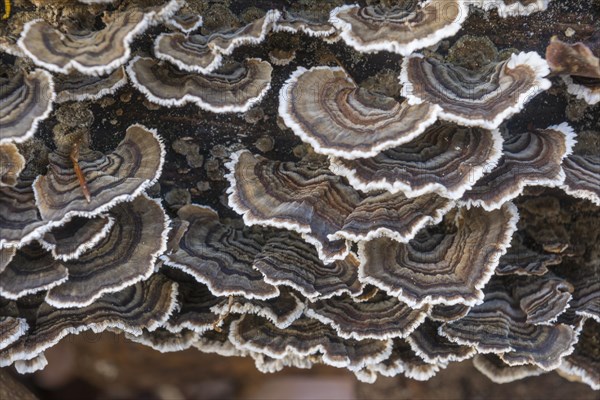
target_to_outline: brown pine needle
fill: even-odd
[[[88,203],[92,202],[91,201],[91,195],[84,176],[83,172],[80,167],[78,161],[79,157],[80,141],[77,141],[73,146],[70,154],[70,158],[73,163],[74,170],[77,177],[83,193]]]

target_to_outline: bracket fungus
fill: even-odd
[[[88,75],[101,75],[108,74],[124,64],[129,59],[131,52],[131,44],[134,38],[142,33],[148,28],[161,22],[175,13],[182,5],[181,0],[171,0],[162,7],[143,9],[132,9],[127,12],[116,12],[105,18],[105,25],[103,29],[96,31],[84,31],[63,32],[55,28],[48,22],[38,19],[27,22],[24,27],[18,42],[19,48],[36,64],[53,72],[66,74],[73,70]]]
[[[455,217],[455,227],[447,233],[439,233],[432,229],[424,229],[413,239],[407,243],[399,243],[386,238],[381,238],[359,243],[359,255],[361,262],[359,269],[359,278],[362,282],[374,285],[414,307],[420,307],[426,304],[442,304],[449,305],[460,304],[471,306],[481,303],[484,295],[482,289],[490,279],[499,261],[500,256],[505,253],[516,227],[518,213],[514,204],[508,203],[498,210],[489,212],[478,209],[459,209]]]
[[[97,333],[113,328],[136,335],[141,334],[143,329],[154,330],[164,323],[175,307],[175,297],[177,293],[177,286],[162,275],[157,274],[145,282],[137,284],[119,292],[105,295],[87,307],[66,309],[57,309],[43,302],[43,297],[37,296],[25,299],[15,305],[7,304],[2,306],[2,310],[12,309],[26,315],[26,320],[30,327],[28,331],[14,342],[0,351],[0,368],[21,360],[31,360],[47,349],[53,346],[69,334],[76,334],[89,330]]]
[[[309,300],[324,299],[346,293],[356,297],[362,292],[363,286],[358,280],[357,268],[359,264],[357,257],[352,252],[344,259],[326,265],[320,260],[314,247],[306,242],[295,232],[284,232],[269,238],[259,254],[255,258],[253,267],[262,273],[266,282],[276,286],[288,286],[298,291]]]
[[[51,74],[41,69],[37,69],[29,73],[19,72],[10,78],[0,77],[0,144],[13,142],[21,143],[33,137],[39,123],[50,115],[55,97],[54,84]]]
[[[49,290],[45,299],[48,304],[58,308],[87,306],[106,293],[117,292],[140,281],[148,279],[154,271],[157,256],[165,252],[169,221],[160,204],[143,194],[132,201],[117,205],[111,209],[110,214],[115,221],[108,234],[95,246],[75,259],[61,263],[69,272],[68,280],[60,285]]]
[[[275,22],[272,30],[275,32],[281,32],[296,33],[301,32],[314,37],[321,37],[328,38],[336,34],[336,29],[328,20],[329,14],[323,14],[323,16],[312,14],[310,16],[306,16],[301,13],[288,10],[284,10],[280,12],[280,16]]]
[[[391,353],[388,358],[380,362],[366,367],[365,369],[355,372],[359,380],[370,382],[374,382],[379,374],[388,377],[394,377],[401,374],[408,378],[422,381],[427,380],[436,375],[440,368],[444,368],[446,364],[429,363],[414,352],[407,341],[403,339],[394,339]]]
[[[488,11],[492,9],[496,9],[500,17],[525,16],[538,12],[544,11],[547,9],[548,5],[551,0],[466,0],[467,3],[478,7]]]
[[[181,106],[187,103],[192,103],[205,110],[217,113],[240,112],[245,112],[260,101],[268,91],[270,87],[272,67],[268,62],[253,58],[246,59],[241,63],[234,62],[225,65],[215,72],[205,75],[180,72],[170,65],[151,58],[144,58],[137,56],[127,65],[127,71],[134,87],[144,94],[150,101],[163,106]]]
[[[108,95],[114,93],[128,82],[124,67],[119,67],[109,74],[105,76],[91,76],[78,73],[73,73],[55,78],[55,85],[57,94],[56,99],[57,104],[70,101],[96,100]]]
[[[282,87],[279,96],[279,114],[289,128],[304,141],[312,145],[316,152],[348,159],[369,157],[374,156],[381,151],[407,142],[422,134],[437,118],[438,107],[425,104],[411,106],[406,102],[399,102],[392,98],[360,88],[341,67],[315,67],[309,70],[299,66]]]
[[[223,56],[232,54],[237,47],[244,45],[258,44],[263,41],[275,22],[279,18],[280,14],[278,10],[270,10],[262,17],[238,29],[215,32],[207,36],[198,34],[192,35],[186,35],[182,33],[171,33],[159,35],[155,40],[154,49],[155,55],[160,59],[168,61],[183,70],[205,74],[212,72],[221,65]]]
[[[38,240],[45,249],[51,252],[54,259],[65,261],[78,258],[88,250],[92,249],[110,233],[115,222],[114,216],[102,215],[92,218],[88,218],[76,217],[66,223],[47,232]]]
[[[507,383],[533,376],[538,376],[547,372],[537,366],[531,364],[527,364],[515,366],[510,366],[505,363],[497,355],[492,353],[493,354],[478,354],[474,356],[473,361],[475,368],[495,383]]]
[[[595,390],[600,390],[600,361],[598,345],[598,340],[600,340],[600,323],[589,318],[585,323],[580,334],[579,340],[573,353],[563,359],[561,366],[559,368],[559,373],[569,376],[573,376],[589,385]]]
[[[437,123],[425,130],[423,134],[409,142],[394,148],[386,150],[371,158],[349,160],[341,158],[332,158],[330,168],[334,173],[344,176],[354,188],[363,191],[385,190],[393,193],[402,192],[410,198],[435,193],[446,198],[457,199],[485,174],[486,170],[496,165],[502,154],[503,139],[497,130],[492,131],[478,128],[464,128],[451,124]]]
[[[330,16],[330,21],[337,29],[341,31],[340,35],[346,44],[361,52],[387,51],[396,53],[406,56],[416,50],[434,45],[443,39],[457,33],[469,14],[468,4],[463,0],[429,0],[423,2],[417,1],[405,2],[394,7],[347,5],[332,9]]]
[[[203,23],[203,19],[201,15],[195,14],[186,10],[181,9],[165,22],[170,27],[183,32],[184,34],[188,34],[202,27]]]
[[[313,318],[334,328],[341,338],[361,340],[366,339],[377,339],[404,338],[411,334],[426,319],[428,308],[414,309],[403,303],[396,298],[388,296],[380,292],[370,299],[365,301],[360,301],[347,295],[341,298],[336,297],[324,300],[320,300],[308,305],[305,314],[308,318]]]
[[[538,252],[531,249],[523,244],[521,238],[514,236],[511,245],[506,254],[501,257],[499,264],[495,272],[496,275],[526,275],[541,276],[547,273],[549,266],[560,264],[562,261],[562,256],[558,254],[546,252]]]
[[[522,52],[511,56],[506,60],[494,61],[477,69],[470,69],[419,54],[415,54],[405,58],[402,64],[402,70],[399,78],[404,87],[404,92],[410,104],[428,103],[440,106],[439,118],[467,126],[476,126],[488,129],[495,129],[507,118],[522,110],[525,104],[539,93],[550,88],[551,82],[543,77],[551,73],[546,61],[534,52]]]
[[[423,323],[418,326],[406,339],[413,351],[426,362],[430,364],[444,365],[450,362],[461,361],[471,358],[477,353],[473,347],[460,345],[452,342],[438,334],[438,329],[441,324],[430,319],[426,319]]]
[[[0,274],[0,296],[8,299],[15,300],[27,295],[43,291],[64,283],[68,278],[68,269],[57,260],[53,260],[49,253],[44,250],[42,246],[37,243],[32,243],[18,250],[15,255]]]
[[[518,299],[508,292],[502,278],[495,278],[486,286],[485,297],[482,303],[473,307],[465,317],[459,320],[446,323],[440,327],[439,333],[453,342],[464,345],[473,346],[481,353],[497,353],[503,361],[509,365],[533,364],[544,370],[553,370],[559,366],[563,357],[571,353],[577,340],[577,336],[573,329],[565,324],[543,325],[534,325],[526,322],[526,313],[519,307]]]
[[[376,340],[368,339],[364,340],[344,339],[338,336],[333,328],[327,326],[314,319],[306,318],[301,318],[295,321],[286,329],[280,329],[266,321],[262,322],[260,317],[251,315],[245,315],[233,322],[230,328],[229,340],[240,349],[260,353],[276,359],[282,359],[289,355],[297,355],[303,357],[314,355],[320,356],[323,363],[340,368],[348,368],[352,370],[358,370],[370,364],[374,364],[387,358],[391,351],[391,340]]]
[[[513,134],[504,142],[502,155],[497,166],[476,183],[471,189],[465,192],[460,202],[468,206],[479,206],[489,211],[497,208],[521,194],[526,186],[531,185],[552,187],[561,185],[565,179],[565,173],[561,166],[563,159],[571,154],[575,141],[575,133],[568,124],[564,123],[559,125],[551,126],[545,129],[532,130],[519,134]]]
[[[433,196],[411,199],[386,193],[364,197],[321,164],[311,165],[307,162],[281,162],[271,161],[246,151],[241,151],[233,155],[228,167],[231,173],[226,176],[231,186],[228,190],[230,207],[242,215],[247,225],[260,225],[286,229],[300,233],[305,240],[315,246],[320,258],[327,263],[346,258],[350,250],[348,241],[370,240],[375,237],[386,236],[402,241],[408,241],[425,225],[439,222],[444,214],[454,206],[449,200]]]
[[[373,382],[381,375],[426,380],[453,363],[469,359],[495,382],[507,382],[552,371],[599,390],[600,272],[597,220],[600,213],[599,115],[589,103],[599,102],[600,43],[596,24],[600,11],[580,0],[576,6],[548,0],[448,0],[288,2],[269,11],[267,2],[156,0],[23,0],[0,28],[0,265],[0,367],[12,366],[20,373],[31,373],[53,363],[49,350],[68,334],[108,331],[164,353],[194,348],[206,353],[249,358],[262,373],[327,365],[350,370],[360,381]],[[552,39],[544,60],[537,53],[552,32],[564,32],[575,44]],[[162,134],[137,123],[142,117]],[[586,103],[564,95],[575,90]],[[550,89],[550,80],[568,82]],[[548,8],[549,13],[525,17]]]
[[[207,285],[212,293],[218,296],[239,295],[252,299],[265,299],[276,297],[279,293],[277,288],[263,281],[260,273],[252,268],[253,261],[264,243],[264,239],[260,232],[253,232],[249,229],[238,229],[220,222],[218,214],[210,208],[194,205],[187,205],[179,209],[178,215],[182,220],[187,221],[189,225],[177,244],[177,249],[162,257],[166,265],[183,270],[194,277],[198,281]]]
[[[97,151],[92,150],[84,144],[77,141],[69,148],[58,149],[49,156],[50,165],[47,174],[39,176],[33,184],[37,206],[43,219],[49,221],[65,222],[75,216],[93,217],[124,201],[130,201],[156,182],[161,173],[165,155],[165,150],[162,141],[155,131],[135,123],[127,129],[125,137],[111,154],[105,155]],[[88,193],[83,188],[75,165],[70,156],[72,149],[79,146],[78,166],[84,177]]]
[[[565,174],[565,178],[561,188],[568,194],[575,197],[587,199],[596,205],[600,206],[600,155],[582,155],[570,154],[562,161],[562,168]]]

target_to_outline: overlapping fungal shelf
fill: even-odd
[[[408,1],[410,7],[348,4],[317,14],[299,7],[271,11],[232,26],[213,27],[192,0],[149,1],[146,8],[124,1],[80,0],[104,11],[102,27],[37,18],[20,24],[20,38],[4,43],[6,72],[0,80],[0,366],[14,365],[21,374],[50,367],[43,352],[70,334],[109,329],[164,353],[192,348],[205,352],[251,357],[261,372],[325,364],[350,370],[362,381],[373,382],[380,375],[426,380],[453,362],[472,359],[477,369],[497,383],[555,371],[600,390],[598,337],[600,333],[600,254],[598,249],[580,248],[567,231],[584,232],[600,214],[600,151],[578,143],[578,127],[548,116],[519,121],[530,105],[562,77],[553,94],[574,94],[591,105],[597,103],[599,30],[584,42],[571,44],[553,38],[544,57],[531,49],[497,49],[490,39],[460,34],[463,27],[489,12],[504,19],[544,12],[551,1]],[[80,104],[99,112],[128,97],[151,111],[132,111],[124,128],[103,123],[66,125],[65,113],[73,106],[85,120]],[[220,183],[181,201],[164,188],[178,186],[177,153],[195,161]],[[261,59],[281,36],[287,41],[308,40],[329,53],[319,58],[296,57],[288,67]],[[394,59],[393,85],[368,86],[366,76],[335,56],[336,51],[367,58],[369,76],[380,69],[372,52]],[[280,148],[247,145],[245,125],[264,123],[262,141],[288,143]],[[546,226],[534,195],[545,187],[555,205],[553,226]],[[582,205],[588,217],[572,220],[562,215],[564,204]],[[211,134],[199,141],[223,143],[199,155],[198,125]],[[478,46],[472,63],[464,59],[465,46]],[[528,117],[545,112],[543,103]]]

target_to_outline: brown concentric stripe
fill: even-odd
[[[406,339],[413,351],[419,355],[425,362],[432,364],[440,364],[447,363],[451,361],[461,361],[472,357],[476,352],[475,348],[468,346],[464,346],[453,343],[438,334],[438,330],[441,325],[440,323],[427,319],[414,330]]]
[[[576,155],[572,154],[564,159],[562,165],[566,177],[562,188],[570,195],[577,197],[586,198],[590,200],[595,204],[600,206],[600,155]]]
[[[282,31],[294,33],[303,32],[313,36],[323,36],[327,37],[335,33],[335,28],[328,21],[329,13],[310,13],[310,15],[305,15],[301,12],[296,12],[292,10],[283,10],[280,17],[277,21],[274,28],[275,31]]]
[[[188,330],[184,330],[174,333],[163,328],[159,328],[151,332],[144,329],[141,335],[134,335],[126,333],[124,337],[135,343],[139,343],[149,347],[162,353],[180,351],[190,348],[197,339],[198,335],[196,332]]]
[[[168,64],[165,64],[153,59],[136,57],[128,66],[129,75],[136,87],[140,90],[152,101],[161,105],[178,106],[191,102],[204,109],[220,112],[231,111],[239,111],[247,108],[261,98],[270,86],[272,66],[267,62],[256,59],[247,59],[242,63],[232,63],[222,67],[219,71],[204,75],[183,72]]]
[[[334,262],[330,264],[325,264],[319,259],[313,246],[309,245],[298,235],[292,232],[282,232],[268,239],[261,251],[255,258],[253,266],[263,274],[266,281],[274,285],[286,285],[294,288],[310,299],[325,298],[344,293],[356,296],[361,292],[362,286],[358,280],[358,275],[357,271],[358,261],[355,256],[349,255],[346,259]]]
[[[358,156],[374,155],[379,151],[408,141],[423,132],[426,126],[434,122],[436,109],[428,104],[410,106],[407,102],[398,103],[395,99],[359,88],[342,68],[317,67],[309,70],[301,68],[294,72],[282,88],[280,95],[280,114],[288,126],[293,129],[294,133],[313,146],[317,152],[341,156],[346,153]]]
[[[425,361],[414,352],[406,340],[397,338],[393,340],[393,347],[391,355],[385,360],[378,364],[368,367],[372,370],[388,377],[394,377],[400,374],[412,379],[427,380],[436,374],[440,369],[440,364],[434,363],[429,363]]]
[[[155,40],[155,53],[158,58],[165,59],[187,65],[191,67],[196,66],[205,69],[213,64],[220,63],[216,60],[220,57],[214,50],[208,46],[208,41],[209,37],[200,35],[185,35],[181,33],[162,34]]]
[[[113,93],[127,82],[124,66],[117,69],[108,75],[104,76],[91,76],[75,73],[57,77],[55,86],[57,94],[56,98],[56,102],[60,103],[70,101],[85,100],[90,99],[94,100],[108,94]]]
[[[0,78],[0,143],[13,141],[22,142],[32,136],[35,131],[38,122],[48,116],[51,110],[54,97],[53,81],[51,75],[45,71],[39,69],[27,74],[23,72],[18,73],[10,79]]]
[[[176,284],[160,274],[156,274],[146,282],[136,284],[119,292],[106,295],[87,307],[64,309],[56,309],[43,302],[43,298],[31,299],[35,301],[22,304],[18,303],[19,309],[27,308],[20,313],[29,315],[28,322],[31,328],[27,334],[23,336],[13,344],[0,352],[0,366],[10,365],[14,360],[32,358],[46,349],[53,346],[68,334],[73,334],[92,329],[96,332],[101,332],[109,328],[113,328],[134,334],[141,334],[144,328],[152,330],[164,322],[175,306]]]
[[[413,309],[406,304],[401,302],[396,298],[389,297],[384,293],[380,292],[368,301],[360,302],[350,296],[336,297],[325,300],[319,300],[313,303],[309,303],[305,314],[333,327],[342,338],[353,338],[358,340],[369,339],[386,339],[400,337],[404,338],[410,334],[424,321],[429,307],[421,309]]]
[[[103,294],[117,291],[146,279],[152,274],[156,258],[165,251],[168,220],[160,205],[142,194],[131,202],[119,204],[112,209],[110,215],[116,220],[109,233],[93,248],[76,259],[62,263],[69,271],[69,280],[61,285],[50,290],[45,301],[57,307],[86,306]]]
[[[400,194],[393,194],[386,192],[379,195],[373,195],[366,198],[358,204],[356,208],[348,215],[340,231],[336,232],[335,236],[346,238],[353,241],[364,240],[369,240],[375,237],[387,236],[402,242],[406,242],[413,238],[417,232],[424,226],[439,223],[444,215],[455,205],[452,201],[433,194],[428,194],[414,198],[407,198]]]
[[[600,323],[600,264],[596,261],[592,261],[588,263],[580,265],[570,262],[566,262],[552,269],[557,275],[565,279],[575,287],[572,294],[573,298],[569,304],[569,311],[573,311],[578,315],[586,317],[591,317]]]
[[[386,238],[375,239],[369,242],[361,242],[359,249],[361,264],[358,275],[361,281],[375,285],[414,306],[419,306],[425,303],[450,305],[455,304],[474,305],[483,298],[482,288],[490,278],[498,263],[498,259],[506,250],[516,226],[516,208],[510,204],[501,209],[489,213],[475,207],[469,210],[461,209],[456,217],[457,225],[453,234],[451,223],[447,223],[445,229],[450,229],[448,233],[435,233],[430,230],[421,231],[415,238],[406,244],[398,243]]]
[[[579,340],[572,354],[564,358],[563,362],[560,368],[561,371],[580,377],[586,383],[596,390],[600,390],[600,347],[597,345],[600,341],[600,322],[588,319],[583,327],[582,331],[579,336]]]
[[[403,191],[411,196],[429,192],[435,192],[445,197],[458,198],[480,178],[485,169],[496,163],[500,155],[500,141],[498,133],[478,128],[465,128],[451,124],[437,123],[430,127],[419,137],[398,147],[384,151],[372,158],[350,160],[336,159],[332,162],[333,168],[336,173],[346,176],[354,187],[361,190],[385,189],[394,192]]]
[[[304,356],[322,353],[323,363],[340,367],[357,368],[383,360],[388,356],[391,349],[391,341],[342,339],[333,329],[315,320],[307,318],[301,318],[295,321],[287,329],[280,329],[269,322],[259,317],[251,315],[246,315],[232,324],[229,339],[239,348],[258,352],[274,358],[282,358],[290,354]]]
[[[473,364],[475,368],[495,383],[507,383],[522,379],[531,376],[537,376],[545,373],[545,371],[534,365],[527,364],[518,366],[509,366],[504,362],[495,354],[476,354],[473,359]]]
[[[16,341],[20,337],[26,334],[28,329],[28,325],[24,319],[10,316],[0,316],[0,350],[8,346]]]
[[[532,275],[541,276],[548,272],[548,266],[556,265],[562,263],[562,255],[554,253],[542,253],[531,249],[523,244],[521,239],[515,235],[507,252],[501,258],[498,266],[495,271],[496,275]]]
[[[0,248],[0,274],[3,272],[6,267],[11,261],[15,255],[17,250],[15,247],[2,247],[4,248]]]
[[[212,328],[214,324],[218,322],[219,316],[211,311],[211,307],[220,303],[221,299],[214,296],[206,286],[193,281],[194,282],[178,282],[179,291],[177,302],[179,307],[165,324],[166,329],[172,332],[180,332],[185,329],[189,329],[198,332],[203,332]]]
[[[43,240],[48,247],[50,247],[55,258],[74,258],[70,255],[80,254],[82,248],[87,248],[89,243],[94,243],[98,237],[108,235],[106,229],[111,226],[111,219],[107,216],[100,216],[102,217],[89,218],[76,217],[70,221],[44,234]]]
[[[425,38],[444,28],[460,18],[459,0],[444,1],[434,0],[425,3],[414,1],[404,2],[399,6],[389,8],[382,6],[354,7],[338,13],[334,16],[351,25],[352,39],[364,45],[374,42],[394,42],[400,45],[408,43],[417,39]]]
[[[241,295],[251,298],[259,298],[263,299],[277,296],[278,292],[275,287],[264,282],[260,273],[252,268],[255,256],[260,252],[265,240],[261,232],[255,232],[247,228],[238,229],[221,223],[217,214],[213,210],[193,205],[181,207],[178,214],[181,219],[189,222],[189,227],[179,242],[179,248],[174,252],[164,257],[166,264],[181,269],[195,277],[195,279],[207,285],[216,296]]]
[[[468,315],[459,320],[444,324],[440,329],[440,333],[454,342],[461,344],[475,346],[478,351],[486,353],[491,352],[500,354],[502,360],[510,365],[517,365],[527,363],[534,364],[545,370],[555,369],[560,363],[563,356],[570,353],[577,338],[573,329],[563,324],[549,325],[533,325],[526,322],[527,316],[519,307],[518,299],[514,298],[508,291],[506,281],[499,277],[495,277],[486,288],[486,294],[483,303],[472,308]]]
[[[229,203],[237,212],[242,213],[247,224],[261,224],[290,229],[312,235],[323,247],[322,251],[325,259],[347,254],[348,248],[343,240],[330,242],[326,236],[335,232],[342,226],[345,219],[361,199],[359,193],[343,183],[341,179],[322,166],[316,166],[286,162],[271,161],[247,152],[238,153],[238,161],[229,166],[233,173],[229,176],[231,185]]]
[[[436,321],[445,322],[456,320],[461,318],[465,316],[469,311],[471,307],[466,306],[461,304],[451,305],[438,304],[433,306],[430,311],[429,316],[432,320]]]
[[[7,244],[15,246],[21,242],[21,240],[29,235],[34,234],[37,229],[42,227],[48,223],[41,219],[36,206],[34,195],[32,188],[32,180],[23,176],[14,187],[0,187],[0,209],[3,210],[0,214],[0,242],[3,246]]]
[[[230,54],[234,48],[244,44],[249,44],[256,43],[264,39],[266,34],[270,29],[273,23],[279,16],[279,12],[271,9],[264,17],[259,18],[240,28],[233,28],[227,31],[212,33],[208,40],[210,46],[217,49],[225,54]]]
[[[139,125],[133,125],[128,128],[124,139],[113,152],[106,156],[99,152],[84,148],[80,153],[79,164],[85,177],[92,201],[87,201],[81,188],[68,153],[57,151],[49,155],[50,164],[48,173],[38,178],[34,184],[37,205],[44,220],[60,221],[68,215],[77,215],[92,216],[98,214],[117,202],[130,199],[154,182],[161,173],[164,155],[163,145],[154,133]]]
[[[518,104],[519,96],[538,84],[535,70],[523,64],[518,65],[513,69],[507,68],[508,61],[498,61],[479,70],[471,70],[432,58],[418,57],[411,57],[405,65],[407,77],[412,84],[411,89],[414,95],[427,102],[440,105],[444,112],[465,120],[481,120],[492,121],[505,110]]]
[[[504,141],[503,155],[495,168],[481,179],[469,190],[463,196],[462,201],[471,204],[480,205],[487,209],[497,208],[505,202],[519,195],[526,185],[554,186],[560,184],[565,176],[561,166],[562,160],[569,150],[566,135],[557,129],[544,129],[513,135]]]
[[[526,322],[530,324],[546,324],[552,322],[570,306],[568,304],[572,297],[571,294],[574,290],[574,286],[564,279],[546,273],[543,277],[522,277],[516,279],[512,286],[514,297],[519,298],[519,306],[527,316]]]
[[[265,318],[279,328],[284,329],[287,327],[302,315],[304,308],[304,300],[302,301],[290,290],[280,288],[280,292],[279,296],[265,300],[247,299],[241,296],[237,296],[232,298],[220,298],[218,304],[212,308],[212,311],[221,315],[221,320],[232,314],[254,314]]]
[[[67,279],[68,275],[67,269],[57,261],[37,243],[33,243],[18,250],[12,260],[0,274],[0,296],[12,299],[19,298],[28,294],[37,292],[48,289],[59,284]]]
[[[102,30],[83,33],[62,33],[43,20],[38,20],[29,24],[25,34],[19,41],[19,46],[32,55],[35,61],[59,72],[66,72],[71,69],[70,66],[74,61],[82,67],[75,67],[83,72],[89,69],[105,68],[108,64],[113,63],[117,60],[124,58],[129,50],[129,43],[132,39],[131,32],[135,30],[138,35],[147,23],[143,20],[148,17],[142,10],[132,10],[131,11],[117,13],[107,25]],[[120,66],[115,64],[111,70]]]

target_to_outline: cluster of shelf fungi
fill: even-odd
[[[600,154],[577,148],[578,133],[567,122],[510,132],[503,123],[527,107],[527,103],[562,78],[566,92],[592,105],[600,101],[600,30],[585,42],[566,43],[554,38],[544,56],[532,51],[499,50],[488,40],[463,35],[446,55],[427,49],[457,34],[475,8],[493,8],[502,19],[544,11],[550,0],[431,0],[404,7],[344,5],[320,16],[296,10],[272,10],[240,28],[200,35],[203,18],[182,0],[140,2],[79,0],[105,9],[102,27],[35,19],[23,23],[19,35],[2,37],[0,48],[13,61],[0,78],[0,366],[13,365],[24,374],[47,367],[44,351],[72,333],[110,330],[163,352],[195,348],[228,356],[251,356],[260,371],[273,372],[288,366],[307,368],[320,363],[351,370],[361,381],[374,382],[378,375],[428,379],[453,362],[472,359],[478,369],[498,383],[554,371],[600,390],[600,260],[597,253],[572,256],[561,243],[532,246],[524,237],[515,200],[530,186],[556,187],[591,209],[600,207]],[[244,113],[271,95],[278,97],[278,114],[283,124],[312,149],[296,161],[267,158],[243,148],[227,154],[227,203],[241,218],[221,218],[216,210],[201,204],[187,204],[168,214],[150,189],[161,177],[167,151],[160,131],[140,122],[131,125],[116,148],[106,153],[94,149],[94,137],[105,132],[55,134],[52,151],[35,135],[59,102],[96,102],[129,84],[159,107],[180,107],[188,103],[212,113]],[[342,66],[299,67],[278,87],[271,87],[272,77],[295,56],[274,54],[270,61],[249,57],[238,63],[231,57],[240,46],[258,46],[273,32],[313,36],[330,43],[340,42],[358,52],[392,52],[403,56],[397,83],[402,85],[401,100],[360,86]],[[474,43],[485,45],[479,65],[466,65],[452,52]],[[131,51],[137,38],[153,26],[161,28],[151,47]]]

